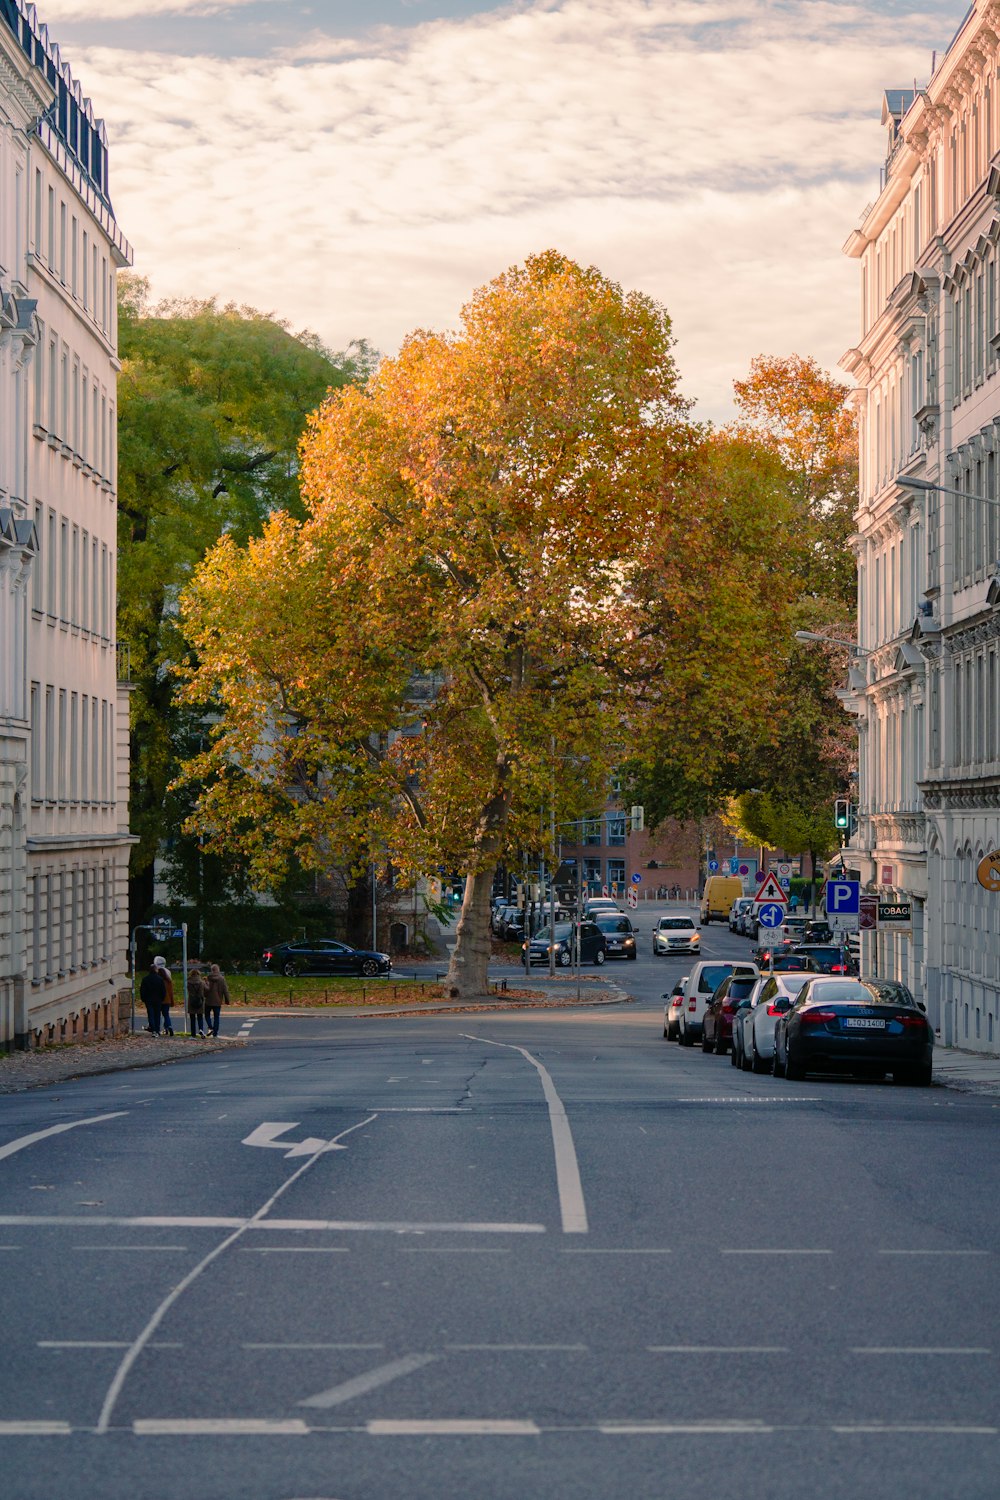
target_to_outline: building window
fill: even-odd
[[[608,815],[607,822],[607,842],[609,846],[623,846],[626,841],[626,820],[624,814],[618,815]]]
[[[602,837],[601,818],[587,818],[582,821],[582,844],[590,846],[601,845]]]
[[[617,885],[619,892],[624,887],[625,881],[625,861],[621,859],[609,859],[607,863],[607,872],[609,884]]]
[[[590,890],[594,887],[602,885],[602,862],[600,858],[587,857],[583,860],[585,889]]]

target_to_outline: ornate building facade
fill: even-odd
[[[101,1029],[111,1021],[111,1003],[127,969],[128,689],[119,683],[115,633],[116,515],[116,274],[131,258],[108,198],[108,158],[106,133],[30,3],[0,0],[0,1046],[25,1045]]]
[[[886,896],[912,902],[912,931],[864,936],[865,965],[902,979],[924,999],[945,1043],[988,1051],[1000,1046],[1000,895],[978,883],[977,868],[984,856],[1000,848],[1000,315],[1000,4],[976,0],[925,88],[887,91],[881,112],[889,143],[878,196],[844,246],[861,265],[862,336],[841,362],[857,381],[861,437],[861,487],[855,544],[859,564],[858,651],[850,666],[851,701],[860,727],[859,828],[854,842],[863,876]]]

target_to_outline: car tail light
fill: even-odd
[[[894,1018],[907,1028],[923,1028],[927,1026],[927,1023],[923,1017],[906,1014],[904,1015],[898,1015]]]
[[[689,1011],[696,1011],[697,1002],[696,998],[692,997],[688,999],[688,1007]]]
[[[831,966],[830,974],[847,974],[847,966],[844,964],[835,964]]]
[[[824,1024],[837,1019],[837,1013],[831,1010],[820,1010],[808,1011],[808,1010],[801,1013],[800,1019],[803,1024],[809,1023],[814,1024]]]

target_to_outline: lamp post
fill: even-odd
[[[957,498],[975,500],[990,505],[1000,506],[1000,498],[977,494],[952,487],[938,484],[916,477],[901,475],[897,475],[895,481],[898,486],[920,493],[935,492],[951,495]]]
[[[842,647],[848,650],[856,657],[863,658],[870,656],[872,652],[856,643],[840,638],[831,637],[820,633],[804,630],[799,630],[794,633],[795,640],[802,642],[818,642]]]

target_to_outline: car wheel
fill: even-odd
[[[724,1056],[729,1049],[729,1045],[720,1033],[716,1036],[714,1049],[717,1056]]]
[[[594,962],[595,966],[600,966],[604,964],[605,960],[605,951],[600,949],[595,953]]]
[[[669,1026],[665,1023],[663,1027],[663,1036],[665,1039],[670,1040],[670,1033]]]
[[[710,1053],[713,1049],[712,1041],[708,1038],[704,1028],[701,1043],[701,1048],[704,1054]]]
[[[627,960],[631,961],[635,961],[637,958],[637,952],[633,951],[633,952],[627,954],[626,956]]]
[[[784,1063],[780,1061],[776,1046],[771,1063],[771,1071],[773,1076],[779,1078],[783,1077],[785,1072]]]
[[[571,953],[567,950],[563,950],[559,955],[558,962],[561,967],[568,967],[572,962],[572,958]]]
[[[299,967],[295,960],[287,960],[282,967],[282,972],[285,976],[290,978],[299,976]]]
[[[682,1020],[678,1027],[678,1035],[677,1039],[680,1045],[688,1047],[693,1046],[693,1038]]]
[[[801,1060],[794,1056],[789,1049],[786,1056],[784,1075],[788,1081],[800,1081],[804,1079],[806,1075],[806,1070]]]
[[[732,1067],[739,1067],[739,1061],[737,1053],[737,1048],[734,1042],[734,1044],[730,1050],[730,1061]]]
[[[756,1064],[756,1054],[753,1048],[753,1040],[751,1036],[750,1051],[747,1051],[745,1046],[741,1056],[741,1066],[743,1072],[757,1071]]]
[[[379,966],[377,961],[373,959],[366,959],[361,966],[361,972],[363,976],[370,977],[379,973]]]
[[[761,1058],[756,1052],[755,1048],[753,1048],[751,1054],[749,1067],[751,1071],[758,1074],[770,1071],[771,1066],[769,1060]]]

